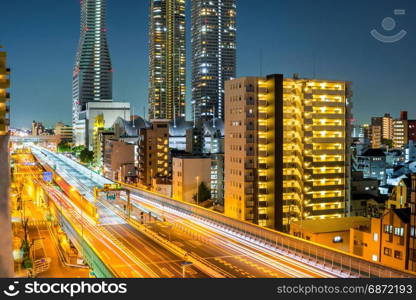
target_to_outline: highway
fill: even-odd
[[[182,266],[183,258],[176,256],[156,243],[151,239],[134,228],[119,217],[110,209],[98,203],[100,216],[102,216],[98,222],[84,213],[72,202],[70,198],[56,186],[45,183],[39,178],[34,180],[34,184],[42,187],[53,201],[56,207],[65,217],[70,222],[72,226],[95,251],[95,252],[104,263],[111,268],[117,277],[124,278],[165,278],[182,277]],[[188,277],[208,277],[207,275],[193,268],[188,268]]]
[[[228,235],[196,219],[167,207],[162,207],[150,200],[137,195],[133,192],[132,198],[133,210],[133,218],[139,216],[139,210],[150,211],[164,221],[153,222],[146,225],[150,229],[169,240],[178,247],[183,249],[191,254],[203,259],[206,264],[215,268],[225,277],[236,278],[282,278],[295,277],[306,278],[315,277],[319,278],[328,277],[336,277],[336,274],[302,262],[281,254],[261,248],[243,239],[239,239],[232,235]],[[83,172],[81,166],[73,167],[74,162],[68,163],[67,158],[51,152],[45,152],[46,156],[39,152],[39,148],[34,148],[33,152],[37,158],[55,167],[57,173],[74,187],[84,193],[89,200],[93,201],[92,189],[97,186],[112,182],[96,175],[87,169]],[[123,218],[123,223],[128,220],[118,213],[114,214],[117,205],[110,205],[100,202],[96,205],[102,207],[100,214],[100,224],[103,220],[121,222],[117,217]],[[128,241],[129,249],[133,251],[135,244],[130,244],[136,232],[130,231]],[[143,255],[148,255],[149,261],[165,263],[165,259],[156,260],[150,251]],[[114,232],[115,227],[111,226],[111,234],[122,234],[122,231],[118,229]]]

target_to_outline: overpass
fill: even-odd
[[[61,136],[59,135],[46,135],[44,136],[10,136],[10,142],[15,143],[23,143],[21,144],[30,143],[37,144],[50,143],[59,144],[61,141]]]
[[[140,190],[135,187],[123,185],[130,190],[133,204],[142,206],[158,215],[167,214],[174,218],[193,222],[189,226],[209,229],[218,236],[227,238],[245,246],[249,249],[254,249],[262,253],[262,259],[267,256],[277,259],[283,256],[305,265],[343,277],[392,278],[415,278],[416,274],[405,272],[385,266],[379,263],[368,261],[356,256],[279,232],[258,226],[254,224],[233,219],[216,212],[194,205],[176,200],[151,192]],[[100,188],[104,185],[113,183],[72,160],[60,154],[59,159],[65,161],[68,165],[91,178]],[[40,150],[53,160],[58,158],[56,154],[45,149]]]

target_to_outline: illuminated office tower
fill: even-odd
[[[107,40],[106,15],[106,0],[81,0],[81,15],[80,40],[73,75],[73,127],[75,128],[81,113],[85,111],[89,102],[112,102],[112,69]]]
[[[225,89],[225,215],[238,219],[253,222],[262,226],[287,231],[291,222],[298,220],[344,217],[349,196],[349,170],[350,92],[348,83],[340,81],[330,81],[307,79],[284,79],[282,75],[271,75],[265,78],[249,77],[226,81]]]
[[[192,95],[193,115],[196,120],[202,119],[212,119],[213,116],[220,119],[224,119],[224,85],[225,81],[235,78],[236,74],[236,0],[214,0],[210,1],[202,0],[192,0],[192,25],[191,29],[192,41]]]
[[[149,119],[167,119],[172,120],[176,117],[185,117],[186,72],[186,53],[185,0],[150,0],[149,43]]]

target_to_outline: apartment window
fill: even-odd
[[[392,234],[393,232],[393,226],[391,225],[386,225],[384,226],[385,232],[385,233]]]
[[[394,258],[397,259],[401,260],[402,258],[402,252],[400,251],[394,251]]]
[[[404,235],[404,228],[400,227],[402,228],[394,228],[394,235],[401,237],[405,236]]]
[[[378,240],[378,233],[374,233],[373,236],[374,243],[375,242],[379,241]]]
[[[385,247],[384,250],[384,255],[389,256],[391,256],[392,253],[390,252],[392,252],[390,248]]]
[[[412,237],[416,237],[416,227],[414,226],[412,226],[410,232],[410,236]]]

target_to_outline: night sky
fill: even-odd
[[[302,76],[353,81],[354,95],[354,115],[359,122],[367,122],[371,116],[390,112],[397,118],[400,110],[409,110],[411,118],[416,118],[416,17],[416,0],[299,0],[295,1],[281,0],[237,0],[238,10],[238,76],[256,76],[260,74],[260,53],[263,53],[263,74],[282,73],[288,76],[298,72]],[[1,20],[0,44],[4,46],[9,54],[8,64],[12,70],[11,107],[12,127],[29,127],[32,120],[43,121],[47,126],[59,121],[71,122],[71,97],[72,71],[79,39],[79,0],[4,0],[1,4],[2,15]],[[143,115],[143,108],[147,102],[147,83],[148,61],[147,54],[148,8],[149,0],[108,0],[108,13],[109,43],[114,71],[114,98],[118,101],[128,101],[134,105],[136,114]],[[394,35],[403,29],[407,31],[407,36],[395,44],[386,44],[375,40],[370,34],[371,29],[377,29],[381,34]],[[395,30],[385,31],[380,22],[386,17],[392,17],[398,22]],[[393,9],[406,9],[406,15],[394,16]],[[188,115],[190,115],[190,87],[188,83]]]

